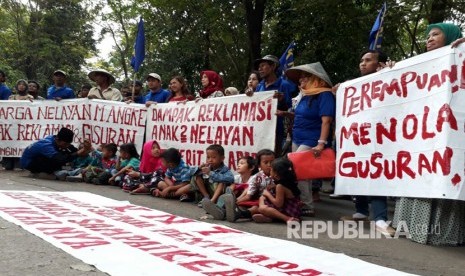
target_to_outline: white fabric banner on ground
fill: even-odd
[[[163,149],[172,147],[180,149],[187,163],[193,165],[199,165],[206,161],[206,148],[212,144],[221,144],[225,149],[225,164],[235,170],[236,162],[241,156],[255,155],[257,151],[265,148],[274,149],[277,99],[273,99],[274,92],[260,92],[251,97],[242,95],[205,99],[197,102],[193,101],[185,103],[173,103],[152,105],[147,112],[147,123],[146,140],[157,140]]]
[[[336,194],[401,196],[410,197],[441,198],[465,200],[464,180],[465,146],[464,126],[465,120],[465,45],[457,49],[446,47],[399,62],[391,69],[387,68],[381,71],[341,84],[337,92],[337,116],[336,121],[337,167]]]
[[[125,201],[118,201],[89,193],[77,192],[0,191],[0,217],[14,223],[77,258],[96,267],[100,270],[114,276],[141,275],[361,275],[408,275],[399,271],[372,264],[341,254],[332,253],[293,242],[259,236],[219,225],[202,222],[131,204]]]
[[[74,144],[76,145],[84,139],[89,139],[94,146],[106,143],[114,143],[118,145],[133,142],[141,152],[144,136],[146,117],[146,107],[141,105],[99,100],[75,99],[76,100],[48,101],[0,101],[0,156],[15,157],[20,157],[24,149],[32,143],[49,135],[55,135],[62,126],[72,129],[75,134]]]

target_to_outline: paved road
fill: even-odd
[[[465,270],[465,247],[436,247],[417,244],[405,239],[331,239],[324,234],[317,239],[293,239],[293,241],[320,249],[341,253],[373,263],[403,271],[423,275],[463,275]],[[92,267],[88,266],[60,250],[23,230],[15,225],[0,219],[0,250],[2,258],[0,260],[0,275],[107,275]],[[198,219],[205,215],[203,210],[192,205],[180,204],[176,201],[159,199],[148,196],[132,196],[114,187],[97,186],[81,183],[71,183],[56,181],[34,179],[29,177],[27,172],[21,171],[7,172],[0,169],[0,190],[70,191],[84,191],[119,200],[127,200],[134,204],[164,211],[189,218]],[[322,201],[316,204],[317,217],[310,220],[338,221],[339,216],[351,214],[353,210],[353,203],[349,201],[332,200],[323,194]],[[251,222],[231,223],[224,221],[214,221],[233,228],[265,236],[283,239],[287,239],[287,227],[283,224],[256,224]],[[390,211],[392,217],[393,202],[391,202]],[[362,270],[359,275],[364,275]]]

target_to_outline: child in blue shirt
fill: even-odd
[[[160,181],[157,186],[158,187],[151,190],[151,194],[156,197],[170,198],[179,197],[181,202],[187,201],[191,200],[188,194],[190,191],[190,183],[203,181],[201,177],[198,173],[200,169],[196,166],[190,166],[185,163],[179,151],[174,148],[169,148],[162,153],[161,156],[163,165],[167,168],[165,175],[164,181]]]
[[[211,201],[212,203],[216,203],[220,195],[224,193],[225,189],[234,182],[234,176],[230,169],[224,164],[225,154],[224,148],[220,145],[214,144],[206,148],[207,162],[200,167],[204,181],[197,182],[191,187],[191,191],[198,191],[202,194],[203,198],[197,206],[202,207],[202,201]]]
[[[140,162],[139,155],[135,146],[133,143],[127,143],[120,146],[120,156],[116,163],[116,167],[112,172],[112,177],[108,181],[110,185],[120,186],[123,178],[127,173],[133,170],[139,170]]]

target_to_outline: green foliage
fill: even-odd
[[[38,0],[32,1],[3,0],[0,9],[0,50],[0,68],[7,71],[10,85],[20,78],[37,79],[45,86],[50,85],[50,74],[58,68],[70,72],[70,85],[89,81],[83,71],[90,67],[107,69],[125,83],[133,78],[133,73],[129,63],[132,55],[139,16],[145,20],[146,58],[137,76],[140,80],[148,73],[155,72],[161,75],[166,86],[171,76],[181,74],[187,79],[192,91],[200,90],[200,71],[208,69],[216,71],[223,75],[225,86],[235,86],[240,89],[244,87],[252,62],[252,56],[259,54],[273,54],[279,57],[291,41],[296,41],[295,64],[300,64],[321,61],[335,83],[358,76],[359,54],[368,47],[368,36],[383,1],[371,0],[351,0],[347,1],[331,0],[302,1],[290,0],[209,0],[205,1],[185,0],[97,0]],[[388,10],[384,21],[383,50],[394,60],[401,60],[423,52],[425,41],[425,28],[431,22],[451,21],[460,24],[465,22],[465,0],[387,0]],[[94,33],[97,29],[102,35],[110,35],[114,42],[113,51],[108,59],[98,60],[89,66],[85,59],[96,56]],[[253,22],[255,30],[263,29],[260,38],[249,37],[251,9],[260,9],[265,6],[265,19],[261,22]],[[262,41],[259,50],[250,48],[258,41]]]
[[[43,0],[39,1],[29,1],[27,5],[13,0],[4,0],[4,5],[0,7],[1,21],[7,32],[0,32],[0,45],[3,57],[0,64],[1,68],[7,71],[10,86],[21,78],[38,80],[42,85],[42,93],[44,93],[47,87],[51,82],[51,74],[58,69],[65,70],[70,75],[69,84],[77,84],[87,80],[81,69],[90,53],[96,53],[90,14],[83,5],[83,1],[74,0],[60,1]]]

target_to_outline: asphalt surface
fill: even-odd
[[[404,238],[396,239],[330,239],[326,234],[322,234],[316,239],[291,239],[296,242],[313,247],[337,253],[341,253],[376,264],[410,273],[422,275],[464,275],[465,267],[465,247],[442,247],[423,245],[412,242]],[[22,275],[107,275],[75,258],[10,222],[0,219],[0,248],[1,252],[0,265],[0,276]],[[84,191],[119,200],[127,200],[134,204],[164,211],[181,216],[194,219],[199,219],[205,215],[202,209],[198,208],[193,204],[181,204],[175,200],[165,200],[142,195],[136,196],[125,193],[116,187],[98,186],[82,183],[72,183],[60,181],[32,179],[26,171],[8,171],[0,170],[0,190],[47,191]],[[332,221],[337,222],[341,216],[353,214],[355,205],[350,201],[329,199],[327,195],[321,194],[322,201],[316,204],[316,217],[305,219],[316,221]],[[287,229],[285,224],[274,223],[268,224],[258,224],[251,222],[230,223],[226,221],[218,221],[208,220],[208,222],[221,224],[244,231],[275,238],[287,239]],[[390,217],[392,217],[394,202],[390,202]],[[362,270],[359,275],[364,275]]]

